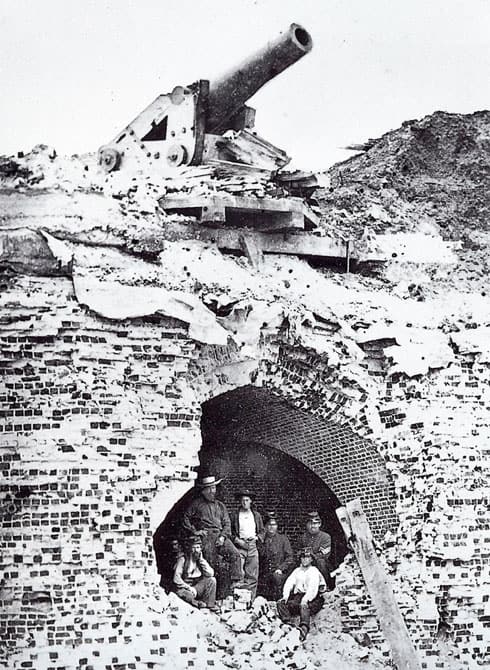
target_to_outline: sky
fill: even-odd
[[[295,22],[304,26],[313,38],[313,51],[265,86],[248,103],[257,109],[256,131],[293,157],[293,166],[317,171],[352,155],[344,146],[376,137],[410,119],[420,118],[437,110],[464,113],[490,108],[490,0],[34,0],[0,0],[0,155],[27,151],[40,142],[54,147],[61,154],[84,153],[110,141],[158,95],[200,79],[213,79]]]

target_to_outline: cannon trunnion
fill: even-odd
[[[228,160],[247,163],[246,152],[241,152],[236,140],[233,147],[227,146],[227,131],[241,132],[246,142],[252,139],[250,129],[254,126],[255,111],[245,104],[261,87],[311,50],[313,43],[308,32],[298,24],[291,24],[288,29],[248,59],[214,82],[201,80],[189,86],[176,86],[170,93],[160,95],[108,144],[99,149],[99,163],[108,172],[119,169],[151,170],[168,176],[172,169],[192,165],[197,165],[218,160]],[[253,141],[261,142],[268,146],[273,167],[279,168],[289,162],[285,154],[254,134]]]

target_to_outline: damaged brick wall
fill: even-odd
[[[484,486],[489,434],[490,307],[485,293],[449,290],[440,277],[448,269],[388,264],[385,276],[337,275],[290,256],[265,256],[259,272],[244,259],[223,255],[212,245],[193,239],[194,227],[182,238],[172,232],[175,221],[158,211],[156,194],[163,190],[150,181],[139,184],[123,175],[94,184],[84,158],[60,163],[45,157],[34,182],[11,184],[0,196],[3,211],[1,256],[5,268],[0,303],[3,430],[1,434],[2,568],[5,570],[0,595],[7,668],[111,668],[145,670],[157,663],[178,668],[216,661],[216,648],[195,626],[201,620],[159,590],[151,534],[172,507],[191,487],[199,463],[201,403],[250,384],[270,391],[312,419],[327,423],[338,437],[349,435],[346,446],[355,450],[370,445],[371,463],[384,464],[392,487],[397,526],[385,536],[380,532],[377,545],[425,668],[477,668],[485,657],[484,625],[488,622],[488,497]],[[382,645],[382,637],[358,569],[351,557],[339,570],[338,593],[342,606],[344,630]],[[362,491],[339,481],[347,496]],[[278,424],[259,438],[279,437]],[[449,649],[452,659],[441,654],[441,642]],[[384,467],[370,473],[385,479]],[[253,666],[253,641],[248,652]]]
[[[339,384],[339,378],[326,357],[318,357],[311,351],[274,342],[262,362],[262,380],[267,387],[277,390],[294,405],[324,419],[336,418],[338,424],[352,428],[358,436],[374,441],[394,481],[397,517],[400,521],[396,534],[388,533],[378,547],[383,564],[394,579],[393,586],[404,617],[421,656],[423,668],[479,667],[489,651],[484,630],[488,621],[489,541],[488,499],[484,486],[488,460],[486,441],[488,435],[489,379],[490,360],[483,342],[487,328],[452,334],[451,364],[447,367],[443,343],[434,353],[433,343],[395,346],[393,337],[371,340],[366,336],[364,368],[369,378],[352,377]],[[387,649],[358,566],[350,559],[339,574],[338,587],[341,594],[344,629],[357,637]],[[396,371],[392,355],[402,356],[404,347],[425,371],[417,374]],[[222,370],[230,369],[229,356],[225,351]],[[432,356],[437,358],[436,369],[426,369]],[[440,651],[449,645],[447,654]]]
[[[142,640],[153,628],[137,608],[151,598],[157,577],[151,537],[160,520],[191,484],[198,462],[200,401],[206,399],[190,391],[187,382],[189,362],[195,358],[195,344],[187,337],[185,324],[163,317],[113,321],[92,314],[76,302],[69,279],[19,276],[11,280],[3,293],[2,343],[2,467],[8,483],[2,485],[3,532],[2,635],[14,667],[67,667],[66,649],[78,648],[73,667],[91,657],[94,664],[106,645],[124,640]],[[148,664],[164,650],[167,633],[159,633],[145,651]],[[113,652],[111,657],[126,663],[128,652]],[[141,631],[144,621],[149,630]]]
[[[143,599],[157,579],[151,548],[152,523],[149,507],[156,495],[166,503],[154,511],[160,515],[189,484],[197,464],[199,407],[181,403],[187,365],[194,349],[180,324],[160,318],[115,323],[88,313],[75,302],[69,281],[24,277],[16,280],[4,295],[5,314],[2,326],[2,371],[4,386],[3,465],[10,485],[2,487],[3,503],[10,515],[4,519],[3,537],[7,540],[6,571],[2,594],[4,632],[7,644],[18,649],[34,640],[50,649],[54,668],[57,656],[65,664],[64,654],[55,650],[61,644],[107,642],[115,635],[104,636],[97,621],[89,626],[80,615],[87,608],[94,616],[120,619],[124,605],[122,593]]]
[[[187,489],[193,477],[199,442],[199,405],[181,404],[179,387],[194,349],[182,325],[165,317],[116,323],[92,316],[75,301],[70,280],[24,277],[15,279],[3,294],[3,315],[1,328],[3,433],[1,442],[4,479],[2,486],[2,564],[1,613],[3,653],[11,657],[9,667],[56,668],[100,667],[107,655],[114,662],[131,662],[125,649],[120,657],[116,647],[130,640],[141,640],[137,650],[146,666],[164,648],[168,630],[154,630],[146,610],[156,579],[151,537],[159,512]]]
[[[234,442],[255,442],[277,449],[301,461],[332,490],[341,505],[357,496],[362,500],[375,536],[381,539],[387,531],[396,529],[394,488],[384,463],[374,446],[354,432],[350,427],[341,425],[332,420],[327,421],[286,402],[266,389],[247,386],[220,396],[209,401],[203,406],[205,422],[203,426],[204,435],[208,440]],[[287,389],[288,377],[284,377],[280,389]],[[281,365],[284,359],[281,351],[277,363]]]
[[[198,463],[200,403],[213,395],[217,382],[223,391],[243,384],[243,370],[259,384],[281,392],[295,407],[331,421],[334,414],[341,425],[376,443],[394,477],[397,513],[401,523],[397,536],[384,545],[386,563],[395,578],[396,593],[429,668],[436,630],[458,640],[463,657],[483,654],[484,607],[477,584],[489,558],[479,534],[484,527],[485,500],[478,488],[478,462],[483,453],[478,436],[487,426],[488,364],[467,353],[451,368],[413,379],[399,374],[372,375],[380,389],[379,416],[389,409],[406,420],[376,427],[370,414],[372,397],[352,383],[340,385],[333,366],[299,346],[293,349],[280,343],[280,336],[265,337],[252,364],[224,348],[199,347],[187,337],[185,324],[161,317],[116,322],[95,316],[76,302],[68,279],[17,277],[3,294],[2,359],[4,419],[1,460],[10,485],[2,487],[5,580],[2,587],[2,630],[15,667],[66,667],[74,648],[73,667],[83,659],[99,668],[96,654],[108,654],[122,664],[134,662],[134,644],[144,668],[169,647],[169,628],[148,610],[157,577],[150,537],[164,515],[189,488]],[[343,586],[347,630],[368,631],[376,642],[373,614],[356,569],[346,566]],[[461,419],[462,404],[470,406],[474,422],[470,429]]]

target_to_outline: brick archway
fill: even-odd
[[[298,546],[306,512],[313,508],[318,508],[326,530],[332,535],[335,564],[339,564],[347,550],[344,537],[335,514],[335,508],[355,497],[361,497],[375,537],[381,538],[387,530],[394,530],[396,523],[394,488],[385,465],[374,444],[356,434],[348,427],[324,420],[297,408],[267,388],[250,386],[243,386],[217,396],[203,403],[201,424],[202,440],[199,469],[201,474],[212,473],[225,478],[218,495],[231,511],[236,505],[234,495],[238,487],[245,484],[256,492],[259,511],[264,512],[271,508],[277,512],[283,530],[287,532],[294,545]],[[175,504],[155,532],[154,543],[159,571],[164,578],[162,584],[168,585],[172,541],[180,536],[180,518],[193,495],[192,488]]]
[[[203,451],[210,445],[222,443],[243,445],[250,443],[265,445],[293,457],[318,476],[342,504],[356,497],[360,497],[375,536],[378,540],[389,530],[394,530],[397,525],[394,487],[385,464],[373,443],[357,434],[349,427],[337,424],[332,420],[325,420],[297,408],[267,388],[244,386],[215,397],[204,403],[202,419]]]

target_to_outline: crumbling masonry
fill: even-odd
[[[260,269],[252,268],[244,257],[224,255],[208,241],[158,239],[167,224],[184,217],[165,216],[159,209],[150,183],[106,178],[102,187],[95,183],[89,157],[64,162],[41,151],[25,161],[26,173],[7,174],[0,194],[2,223],[1,359],[2,579],[0,594],[3,668],[42,669],[236,667],[299,667],[314,667],[314,658],[296,644],[268,647],[261,632],[239,633],[234,656],[222,640],[227,621],[210,621],[160,589],[152,543],[153,533],[172,508],[191,487],[199,464],[201,404],[229,392],[268,393],[280,407],[302,412],[312,430],[328,432],[328,451],[313,433],[296,444],[288,443],[289,453],[321,477],[342,504],[355,495],[361,498],[423,668],[477,668],[485,657],[489,575],[488,494],[485,483],[490,431],[490,305],[487,296],[463,286],[437,293],[437,267],[429,280],[423,266],[404,264],[404,279],[390,280],[390,273],[400,273],[395,261],[376,276],[338,274],[291,256],[265,256]],[[335,599],[340,605],[343,631],[389,656],[357,566],[349,554],[339,570]],[[245,438],[277,448],[281,427],[263,420]],[[383,667],[383,657],[373,655],[364,667]],[[332,651],[334,666],[344,667]]]

